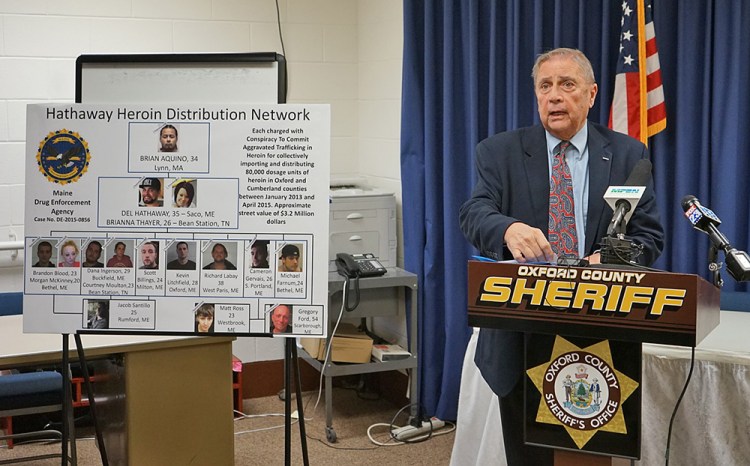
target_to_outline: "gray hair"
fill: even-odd
[[[545,62],[553,58],[562,57],[567,57],[573,60],[578,65],[583,76],[590,85],[596,83],[594,75],[593,68],[589,60],[580,50],[569,48],[558,48],[546,52],[538,56],[532,69],[532,74],[531,74],[534,84],[536,80],[540,66]]]

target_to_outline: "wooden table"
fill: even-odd
[[[169,337],[152,335],[132,336],[98,334],[81,336],[88,361],[110,357],[106,362],[110,370],[110,383],[97,384],[96,396],[99,418],[104,434],[110,464],[151,465],[189,464],[194,465],[234,465],[234,445],[232,403],[232,337]],[[62,336],[54,334],[23,334],[21,315],[0,317],[0,369],[24,366],[60,363],[62,358]],[[75,345],[71,344],[70,360],[76,360]],[[109,409],[109,401],[117,401],[111,405],[122,408]]]

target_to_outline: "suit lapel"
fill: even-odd
[[[526,156],[524,160],[529,194],[534,215],[536,227],[546,233],[548,226],[549,204],[549,166],[547,154],[547,146],[544,128],[536,125],[522,135],[522,146]]]
[[[610,183],[610,175],[613,155],[609,146],[609,141],[592,125],[588,123],[589,180],[588,220],[587,218],[585,251],[591,251],[595,243],[599,242],[605,233],[609,222],[605,219],[612,217],[603,210],[609,208],[603,198],[604,194]],[[593,219],[599,219],[598,223],[591,221]]]

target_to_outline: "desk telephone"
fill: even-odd
[[[339,274],[350,278],[379,276],[385,274],[386,270],[373,254],[369,253],[352,255],[345,253],[338,253],[336,256],[336,265]]]

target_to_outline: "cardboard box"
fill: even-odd
[[[336,334],[333,338],[333,342],[331,352],[331,358],[332,362],[365,363],[370,362],[373,340],[366,334],[358,331],[356,325],[345,323],[341,323],[338,328]],[[321,361],[325,359],[326,339],[300,338],[300,341],[304,349],[312,356]]]

